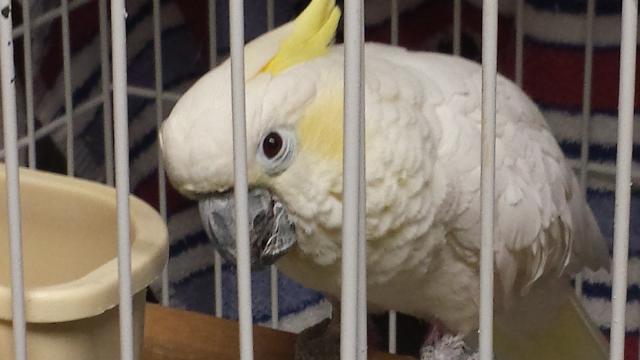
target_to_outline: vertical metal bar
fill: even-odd
[[[589,154],[590,131],[589,130],[591,114],[591,101],[593,54],[593,25],[595,14],[595,0],[588,0],[587,5],[587,9],[585,29],[584,69],[583,78],[582,116],[581,140],[580,182],[582,193],[586,195],[588,170],[587,169]]]
[[[396,311],[389,311],[389,334],[388,351],[392,354],[396,354],[397,350],[397,315]]]
[[[367,312],[367,295],[366,252],[366,245],[365,198],[365,182],[362,176],[360,178],[360,200],[358,226],[359,226],[358,247],[358,254],[357,304],[357,360],[367,360],[367,323],[368,319]],[[360,151],[361,157],[361,161],[360,174],[364,174],[364,146],[362,146]],[[360,142],[364,144],[364,129],[362,126],[361,131]],[[364,109],[364,105],[360,108]]]
[[[360,192],[359,223],[358,252],[357,307],[357,360],[367,360],[367,323],[368,319],[367,304],[367,281],[366,242],[365,201],[365,182],[362,176],[360,179]],[[361,163],[360,174],[364,174],[364,151],[362,146],[361,151]],[[364,129],[360,132],[361,136],[360,139],[362,144],[364,141]]]
[[[524,0],[517,0],[516,5],[516,38],[515,69],[515,83],[521,88],[523,84],[523,63],[524,41],[524,31],[523,27],[524,13]]]
[[[209,49],[210,63],[210,67],[213,68],[217,65],[217,33],[216,0],[209,0],[208,4],[208,12],[209,38]]]
[[[134,360],[132,307],[131,268],[129,207],[128,198],[129,194],[128,123],[126,42],[125,20],[127,15],[123,0],[111,0],[111,9],[113,66],[113,85],[115,145],[115,168],[117,199],[118,247],[118,254],[120,305],[119,313],[120,319],[120,336],[121,360]]]
[[[215,307],[215,314],[218,318],[223,316],[222,295],[222,259],[220,255],[216,249],[214,256],[214,281],[215,291],[214,295],[215,297],[214,301]]]
[[[482,139],[481,160],[481,199],[482,203],[481,212],[481,223],[482,227],[480,273],[480,315],[479,354],[481,360],[493,360],[493,287],[494,283],[493,264],[494,211],[495,191],[495,143],[497,56],[497,22],[498,7],[497,0],[483,0],[482,49],[482,126],[481,135]]]
[[[461,53],[461,26],[462,0],[454,0],[453,5],[453,54],[459,56]]]
[[[28,164],[30,168],[36,168],[36,152],[35,129],[34,101],[33,96],[33,70],[32,47],[31,19],[30,8],[30,2],[27,0],[22,0],[22,15],[24,30],[23,40],[24,50],[23,48],[24,56],[25,84],[26,116],[27,124],[28,152]]]
[[[358,360],[367,360],[367,262],[366,239],[366,183],[365,179],[366,169],[365,136],[365,120],[364,116],[365,112],[364,85],[365,72],[364,53],[364,16],[361,16],[359,25],[360,33],[360,63],[359,67],[360,75],[360,92],[359,96],[360,108],[358,141],[359,153],[359,171],[358,176],[359,180],[358,219],[358,245],[357,254],[358,258],[357,301],[357,308],[358,312],[357,317],[357,357]],[[364,0],[360,0],[360,7],[364,12]]]
[[[619,106],[619,115],[617,149],[616,182],[614,228],[614,243],[612,273],[613,277],[612,300],[612,316],[610,340],[610,359],[615,360],[622,360],[624,356],[626,299],[629,234],[631,173],[632,158],[635,78],[638,4],[636,0],[623,0],[622,15],[620,61]]]
[[[358,253],[360,234],[359,216],[360,204],[360,175],[361,148],[360,137],[361,123],[364,113],[362,98],[363,94],[362,79],[362,60],[363,54],[362,21],[363,13],[361,0],[345,0],[344,30],[344,55],[345,59],[344,78],[344,151],[343,204],[342,257],[341,326],[341,360],[351,360],[359,358],[358,345],[358,260]]]
[[[209,16],[209,49],[210,67],[213,68],[217,65],[217,32],[216,25],[217,27],[216,14],[216,0],[209,0],[208,6]],[[222,296],[222,267],[221,269],[222,260],[220,255],[216,249],[214,256],[214,284],[215,294],[214,292],[215,300],[215,315],[219,317],[223,317]]]
[[[66,144],[67,168],[67,174],[73,176],[75,172],[74,169],[75,165],[74,152],[74,136],[73,113],[73,100],[72,93],[73,91],[71,77],[71,58],[70,41],[69,18],[69,11],[68,0],[61,0],[61,15],[62,33],[63,55],[63,69],[64,83],[65,111],[67,135]]]
[[[391,44],[397,46],[399,42],[399,19],[398,0],[391,0],[390,5],[391,3],[391,32],[390,36]]]
[[[100,31],[101,61],[101,77],[103,100],[103,126],[104,138],[105,160],[105,172],[106,182],[109,186],[114,184],[114,165],[113,142],[113,130],[112,115],[111,92],[110,69],[109,42],[109,24],[107,6],[107,0],[99,0]]]
[[[276,265],[270,265],[270,289],[271,311],[271,324],[272,328],[277,329],[279,326],[279,304],[278,281],[278,273]],[[266,16],[267,18],[267,30],[269,31],[273,30],[275,21],[275,17],[274,0],[267,0],[266,6],[267,8]]]
[[[247,156],[246,141],[244,67],[244,5],[243,0],[230,0],[230,28],[231,60],[232,100],[233,126],[234,173],[235,177],[234,190],[236,204],[235,210],[236,226],[237,256],[238,296],[238,307],[240,327],[240,359],[245,360],[253,360],[252,310],[249,237],[247,168],[246,164]]]
[[[266,11],[267,18],[267,28],[268,30],[272,30],[275,26],[275,7],[274,0],[267,0],[266,4],[267,12]]]
[[[153,0],[154,52],[155,82],[156,127],[159,132],[163,119],[163,101],[162,97],[163,93],[162,37],[161,26],[161,13],[160,0]],[[164,220],[167,221],[167,205],[165,172],[160,149],[158,145],[157,164],[158,162],[158,184],[159,206],[160,213]],[[161,281],[162,285],[161,298],[163,306],[169,306],[169,289],[168,262],[163,270]]]
[[[391,0],[391,35],[390,39],[392,45],[398,45],[399,37],[399,18],[398,5],[397,0]],[[388,342],[388,349],[389,353],[394,354],[396,353],[397,334],[396,322],[397,316],[394,310],[389,311]]]
[[[580,180],[581,191],[586,199],[587,192],[589,151],[590,139],[591,101],[592,79],[593,47],[593,24],[595,13],[595,0],[588,0],[587,7],[585,30],[585,49],[584,62],[583,85],[581,136]],[[582,273],[577,273],[575,277],[575,289],[578,297],[582,297],[582,288],[583,282]]]
[[[26,339],[26,331],[24,293],[23,262],[21,236],[21,219],[17,138],[17,118],[15,80],[14,53],[12,34],[11,0],[0,0],[0,57],[2,96],[2,110],[5,153],[7,204],[9,228],[11,272],[12,318],[15,360],[27,360]]]
[[[278,274],[276,266],[271,265],[270,268],[270,277],[271,293],[270,291],[271,299],[271,324],[272,328],[277,329],[279,326],[279,309],[278,278]]]

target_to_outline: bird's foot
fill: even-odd
[[[422,347],[420,359],[423,360],[477,360],[479,355],[465,345],[462,335],[457,335],[455,336],[446,334],[442,336],[434,343],[430,344],[426,342]]]
[[[442,322],[436,320],[430,323],[430,327],[425,338],[425,341],[421,350],[421,360],[473,360],[477,359],[477,355],[470,349],[466,345],[462,335],[450,335]]]
[[[443,336],[445,332],[443,323],[437,320],[433,320],[433,321],[429,323],[429,329],[425,338],[424,345],[436,345]]]

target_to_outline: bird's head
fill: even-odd
[[[324,216],[331,222],[340,201],[328,194],[341,192],[342,152],[342,59],[331,55],[330,47],[338,26],[340,11],[333,0],[313,0],[294,21],[263,35],[245,46],[245,68],[247,159],[249,191],[249,213],[251,258],[254,270],[272,264],[295,245],[299,231],[309,232],[314,229],[303,229],[297,219]],[[169,179],[179,192],[199,202],[202,221],[209,237],[224,256],[233,260],[236,253],[234,201],[234,167],[230,62],[228,60],[197,81],[180,99],[163,125],[159,135],[164,163]]]

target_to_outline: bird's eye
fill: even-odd
[[[279,174],[288,168],[295,154],[296,138],[294,132],[288,129],[277,129],[267,132],[259,144],[258,151],[258,159],[267,174],[274,176]]]
[[[273,159],[279,154],[283,147],[283,140],[281,136],[276,132],[270,132],[264,139],[262,143],[262,150],[265,156],[269,159]]]

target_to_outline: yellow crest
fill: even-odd
[[[292,33],[283,41],[277,53],[264,67],[261,71],[275,75],[294,65],[317,57],[325,53],[334,37],[336,32],[341,13],[339,8],[335,4],[335,0],[312,0],[306,8],[295,20]]]

